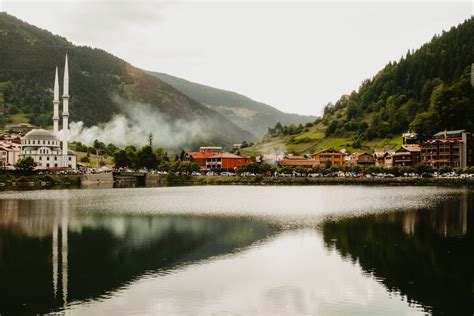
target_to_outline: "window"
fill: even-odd
[[[57,156],[56,157],[55,155],[54,160],[57,161]]]
[[[49,162],[48,164],[47,162],[46,167],[50,167]]]
[[[50,158],[48,155],[47,159],[49,162],[49,158]]]
[[[68,156],[70,162],[72,159],[69,155],[69,158]]]

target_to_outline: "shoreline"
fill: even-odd
[[[87,182],[81,183],[81,175],[31,175],[11,176],[0,178],[0,191],[13,190],[30,190],[64,188],[76,189],[87,188],[92,189],[96,188],[147,187],[194,186],[205,185],[280,185],[297,186],[320,185],[367,185],[416,186],[441,186],[456,187],[463,186],[474,187],[474,178],[406,178],[402,177],[396,178],[348,178],[326,177],[310,178],[312,177],[269,177],[257,176],[253,177],[225,176],[163,176],[151,181],[145,181],[145,183],[114,181],[109,181]]]
[[[306,177],[246,177],[218,177],[205,176],[192,178],[189,185],[395,185],[425,185],[448,186],[474,186],[474,179],[444,178],[405,178],[401,177],[397,178],[347,178],[325,177],[314,178]]]

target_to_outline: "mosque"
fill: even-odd
[[[68,111],[69,97],[69,84],[68,59],[66,54],[63,82],[63,94],[62,99],[63,107],[62,118],[63,120],[61,133],[59,130],[59,93],[58,70],[56,66],[54,89],[53,112],[53,132],[43,129],[34,129],[29,132],[21,139],[20,152],[19,158],[32,157],[39,168],[44,169],[59,168],[63,168],[76,170],[77,166],[77,157],[72,151],[68,150],[69,134],[68,119],[69,115]]]

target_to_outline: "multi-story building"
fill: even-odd
[[[341,152],[333,148],[329,148],[318,152],[312,155],[311,155],[314,160],[315,158],[317,165],[325,166],[326,162],[326,161],[330,161],[331,165],[331,166],[335,166],[342,167],[345,162],[345,158],[344,160],[345,155]]]
[[[225,153],[220,153],[212,156],[212,157],[206,159],[206,170],[235,170],[235,168],[241,165],[246,164],[252,163],[254,161],[249,157],[243,157],[239,156],[229,153],[223,152]]]
[[[414,166],[419,163],[420,163],[421,159],[420,157],[421,149],[419,145],[402,145],[401,148],[394,152],[392,156],[392,167]]]
[[[474,161],[474,151],[472,147],[473,141],[473,137],[472,133],[462,130],[455,130],[451,131],[438,132],[431,138],[421,144],[421,158],[422,162],[436,169],[445,166],[455,168],[462,168],[473,165]]]
[[[375,165],[375,159],[373,155],[363,152],[365,153],[354,153],[350,155],[350,159],[349,164],[351,166],[364,166]]]
[[[20,150],[20,145],[15,143],[10,143],[0,142],[0,167],[5,168],[13,168],[17,162],[19,158]]]
[[[201,170],[205,170],[207,169],[206,164],[206,160],[216,155],[216,154],[223,153],[223,148],[221,147],[200,147],[200,150],[197,152],[187,152],[185,155],[184,160],[189,161],[198,165]]]

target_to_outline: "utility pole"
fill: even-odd
[[[149,138],[149,145],[152,149],[152,145],[153,135],[150,131]]]

